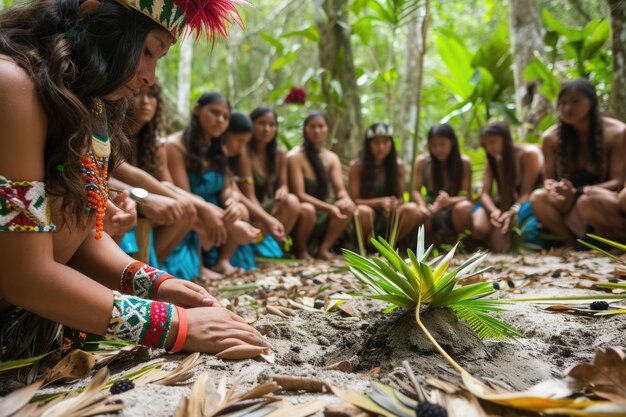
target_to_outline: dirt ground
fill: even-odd
[[[397,310],[389,314],[383,314],[384,303],[357,297],[348,299],[341,306],[325,311],[321,304],[330,305],[335,297],[358,289],[358,282],[339,264],[316,262],[308,264],[262,264],[256,272],[222,281],[215,293],[224,304],[228,304],[267,337],[273,346],[274,364],[261,359],[226,361],[211,355],[202,355],[201,363],[195,370],[195,377],[206,370],[216,382],[225,377],[229,384],[237,380],[242,391],[277,375],[303,376],[321,380],[341,388],[350,386],[362,392],[368,389],[368,381],[375,380],[401,388],[408,381],[400,362],[408,360],[418,375],[434,376],[453,381],[458,380],[454,371],[433,348],[416,327],[413,311]],[[553,302],[545,304],[516,303],[498,317],[524,334],[525,338],[518,341],[482,341],[449,310],[437,309],[425,313],[422,320],[446,351],[475,376],[495,381],[514,390],[523,390],[541,381],[561,377],[571,365],[592,361],[596,349],[612,346],[626,347],[626,315],[600,317],[546,311]],[[587,252],[565,253],[553,252],[548,254],[517,256],[490,255],[484,264],[493,266],[480,279],[498,283],[501,289],[492,296],[498,298],[542,297],[609,293],[594,288],[595,283],[618,279],[615,261]],[[174,416],[181,397],[190,393],[192,380],[176,386],[144,385],[120,395],[126,406],[119,416]],[[338,403],[339,399],[330,394],[314,394],[301,392],[277,393],[290,402],[303,402],[317,396],[330,403]],[[266,304],[290,308],[297,314],[286,318],[266,313]],[[186,355],[166,355],[169,369]],[[142,366],[129,369],[112,368],[117,378]],[[52,386],[41,392],[48,393],[60,389]],[[625,306],[626,302],[612,302],[611,306]],[[68,387],[73,388],[85,383],[86,379]],[[588,301],[575,305],[587,309]],[[341,362],[343,371],[337,370]]]

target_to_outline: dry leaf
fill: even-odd
[[[28,404],[31,399],[43,384],[43,380],[39,380],[31,384],[16,390],[0,399],[0,417],[6,417],[14,414]]]
[[[135,379],[134,382],[136,386],[140,386],[150,383],[154,383],[162,385],[170,385],[186,381],[193,376],[193,368],[198,365],[200,357],[200,353],[194,353],[189,355],[183,360],[178,365],[176,368],[170,371],[163,370],[162,368],[156,368],[149,372]]]
[[[67,382],[76,380],[85,376],[95,367],[95,360],[92,354],[79,350],[73,350],[67,355],[52,368],[46,370],[42,378],[44,387],[55,382]]]
[[[348,361],[343,361],[337,362],[322,368],[324,370],[338,370],[344,372],[349,373],[353,372],[353,368],[352,364]]]
[[[622,350],[615,348],[597,350],[593,363],[576,365],[569,371],[568,375],[575,380],[578,386],[590,388],[592,392],[598,396],[612,401],[626,403],[626,357]]]
[[[323,401],[318,399],[304,404],[300,404],[288,406],[281,406],[275,411],[265,416],[266,417],[305,417],[314,414],[323,409],[327,404]]]
[[[303,390],[309,392],[328,392],[330,387],[326,382],[311,378],[285,375],[273,376],[272,380],[279,384],[283,390],[290,391],[294,391]]]
[[[357,407],[351,404],[347,403],[340,404],[335,404],[327,405],[324,410],[324,417],[369,417],[369,413],[368,413]]]
[[[266,313],[269,314],[275,315],[285,319],[289,318],[288,316],[276,308],[270,305],[269,304],[266,308]]]
[[[268,348],[250,345],[237,345],[226,349],[216,354],[215,356],[221,359],[234,360],[238,360],[252,358],[256,357],[262,354],[267,352]]]
[[[284,314],[288,316],[296,316],[296,312],[293,310],[289,308],[282,306],[274,306],[276,309],[280,311]]]

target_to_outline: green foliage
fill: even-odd
[[[424,247],[424,228],[420,227],[416,252],[408,250],[408,264],[382,237],[370,240],[382,256],[369,259],[348,250],[343,249],[350,271],[366,286],[363,296],[388,302],[390,306],[384,311],[390,311],[398,307],[413,308],[422,304],[428,304],[428,308],[447,307],[453,310],[461,320],[465,321],[482,338],[515,338],[524,336],[513,328],[488,315],[489,312],[502,311],[503,301],[482,298],[494,292],[491,283],[483,282],[461,286],[455,286],[459,280],[482,273],[485,269],[476,271],[487,255],[483,253],[476,253],[455,269],[448,271],[456,246],[446,255],[436,262],[427,263],[427,259],[433,248],[432,244],[426,251]]]
[[[437,50],[446,67],[448,76],[441,72],[436,72],[437,80],[452,92],[458,102],[446,111],[443,122],[467,112],[471,112],[471,119],[479,126],[494,116],[503,118],[510,123],[517,123],[511,98],[509,93],[514,86],[514,82],[511,69],[512,59],[506,26],[502,24],[488,40],[482,43],[474,53],[470,52],[462,40],[453,30],[441,28],[436,36]]]
[[[524,71],[524,78],[528,80],[542,79],[540,91],[549,101],[555,102],[559,88],[559,79],[572,79],[583,77],[590,79],[597,87],[600,96],[607,96],[612,79],[610,52],[603,47],[610,40],[610,25],[608,19],[595,18],[581,28],[566,25],[561,19],[554,16],[545,8],[542,13],[543,20],[547,30],[544,40],[548,57],[550,64],[545,63],[537,55]]]
[[[593,244],[581,239],[578,239],[578,242],[601,254],[602,254],[622,264],[622,265],[626,265],[626,261],[623,259]],[[622,251],[626,252],[626,245],[592,234],[587,234],[587,236],[601,243]]]

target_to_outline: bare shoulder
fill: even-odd
[[[430,160],[430,154],[428,153],[423,153],[417,157],[415,163],[416,167],[422,167],[425,163],[426,161]]]
[[[349,168],[352,169],[361,169],[361,162],[360,158],[356,158],[352,160],[351,160],[349,164]]]
[[[556,147],[556,146],[558,142],[558,125],[555,124],[548,128],[542,135],[542,146],[545,147]]]
[[[607,117],[603,117],[603,121],[604,139],[611,142],[621,141],[625,137],[626,133],[626,124],[619,120],[614,118]]]
[[[340,164],[340,160],[339,156],[335,153],[326,148],[323,148],[321,154],[323,160],[328,161],[329,164]]]
[[[465,154],[461,154],[461,159],[463,167],[471,167],[471,161],[470,157]]]
[[[290,160],[297,160],[301,158],[303,154],[301,146],[296,146],[287,152],[287,159]]]
[[[43,161],[43,149],[45,145],[47,126],[47,119],[35,87],[34,83],[25,70],[18,65],[8,57],[0,55],[0,127],[0,170],[4,176],[14,179],[42,179],[44,174]],[[29,164],[23,163],[27,157],[31,163]]]

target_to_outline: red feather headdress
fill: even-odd
[[[243,26],[241,18],[235,6],[249,4],[247,0],[115,0],[124,5],[136,10],[149,17],[169,31],[177,39],[185,30],[196,33],[196,38],[204,31],[211,39],[220,36],[227,37],[227,26],[234,23]]]

